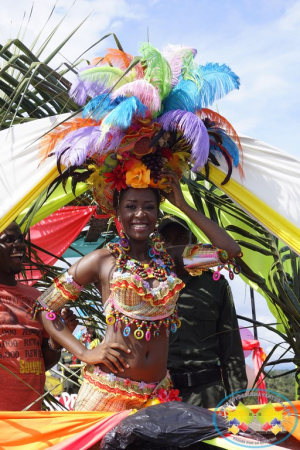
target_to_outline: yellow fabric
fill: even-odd
[[[76,196],[74,196],[71,186],[71,182],[69,179],[66,184],[65,191],[60,184],[50,196],[44,204],[35,214],[31,222],[31,226],[32,226],[44,219],[57,210],[62,207],[68,204],[78,196],[82,194],[89,189],[88,185],[84,183],[79,183],[76,187]],[[20,213],[17,219],[17,222],[20,223],[30,208],[31,204]]]
[[[284,242],[297,253],[300,254],[300,229],[287,220],[281,215],[268,206],[265,202],[261,201],[258,197],[252,194],[240,184],[232,179],[225,185],[221,187],[221,183],[224,178],[224,173],[214,166],[210,165],[210,169],[209,176],[211,181],[215,184],[233,200],[251,215],[260,223]],[[270,185],[270,197],[272,194],[272,188]]]

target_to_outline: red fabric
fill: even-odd
[[[16,286],[0,285],[0,363],[21,379],[19,379],[0,366],[1,391],[0,400],[0,410],[17,411],[23,409],[38,399],[44,393],[45,375],[45,368],[41,349],[43,333],[43,328],[39,321],[32,319],[31,310],[37,298],[40,294],[38,290],[19,282]],[[41,410],[41,399],[29,409],[35,411]],[[27,385],[20,381],[23,380]]]
[[[42,260],[44,264],[53,265],[57,260],[63,254],[76,238],[89,221],[96,208],[91,206],[86,207],[80,206],[68,206],[60,209],[35,225],[30,230],[30,235],[32,243],[57,256],[56,258],[42,251],[37,251],[38,257]],[[27,278],[30,279],[29,284],[34,284],[41,276],[40,270],[33,270],[27,271]]]
[[[254,351],[252,356],[255,375],[257,375],[262,365],[265,354],[263,350],[260,346],[259,340],[242,340],[243,350],[246,351]],[[260,390],[265,391],[266,389],[266,385],[264,380],[264,376],[262,372],[258,379],[257,385]],[[265,404],[269,402],[263,392],[258,393],[258,398],[261,404]]]
[[[98,219],[110,218],[112,216],[109,214],[98,214],[95,210],[94,216],[97,220]]]

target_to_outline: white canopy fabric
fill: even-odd
[[[22,124],[16,125],[6,130],[0,131],[0,231],[2,230],[22,212],[58,175],[55,158],[49,158],[39,166],[39,151],[40,139],[46,133],[68,117],[69,113],[64,115],[35,120]]]
[[[238,170],[234,169],[231,180],[224,186],[220,186],[226,171],[226,163],[222,160],[220,168],[210,166],[210,179],[218,186],[235,202],[273,234],[284,242],[297,253],[300,254],[300,204],[299,200],[300,184],[300,160],[292,156],[253,138],[245,136],[240,136],[243,149],[243,168],[245,175],[245,179],[241,180]],[[60,116],[36,120],[23,124],[14,126],[8,130],[0,131],[0,147],[1,151],[0,166],[0,231],[4,228],[22,212],[50,183],[58,175],[55,157],[48,158],[39,166],[39,151],[40,139],[44,134],[67,118],[68,113]]]
[[[225,162],[221,161],[220,169],[214,166],[210,167],[209,178],[238,205],[273,234],[279,238],[298,254],[300,254],[300,204],[299,200],[300,184],[300,160],[295,157],[265,143],[250,137],[240,135],[243,152],[243,167],[245,179],[241,180],[238,171],[234,170],[230,180],[226,185],[220,186],[224,176]]]

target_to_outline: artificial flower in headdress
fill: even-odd
[[[242,150],[237,134],[227,120],[207,107],[234,89],[239,89],[239,78],[228,66],[211,63],[202,66],[195,63],[196,49],[181,45],[169,45],[161,53],[149,43],[143,43],[140,48],[141,56],[135,58],[122,51],[111,48],[103,58],[98,58],[89,66],[80,71],[77,78],[70,91],[70,95],[79,105],[84,106],[81,117],[64,123],[45,136],[47,147],[43,157],[55,154],[60,162],[68,167],[86,167],[87,181],[92,187],[96,200],[105,211],[112,211],[113,189],[121,190],[128,186],[137,188],[156,187],[161,188],[161,168],[166,167],[175,171],[180,178],[182,174],[188,175],[190,170],[197,171],[206,166],[209,160],[218,166],[218,158],[225,158],[228,168],[228,173],[223,183],[229,180],[233,166],[240,169],[239,154]]]

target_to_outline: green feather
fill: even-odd
[[[104,83],[108,87],[112,87],[117,88],[122,86],[134,80],[136,76],[135,71],[130,72],[124,76],[124,72],[120,69],[115,67],[105,66],[101,66],[99,67],[91,68],[84,71],[79,74],[79,78],[83,81],[87,81],[94,82],[98,81]]]
[[[198,67],[195,62],[193,53],[190,50],[184,58],[183,57],[183,62],[182,69],[181,73],[184,80],[188,80],[192,81],[196,83],[199,89],[200,89],[199,76],[197,78],[195,75],[195,69]]]
[[[140,52],[142,56],[141,62],[145,70],[145,75],[144,79],[149,82],[158,89],[159,94],[162,100],[170,93],[171,89],[172,72],[169,64],[159,51],[150,44],[148,43],[143,43],[140,47]]]

